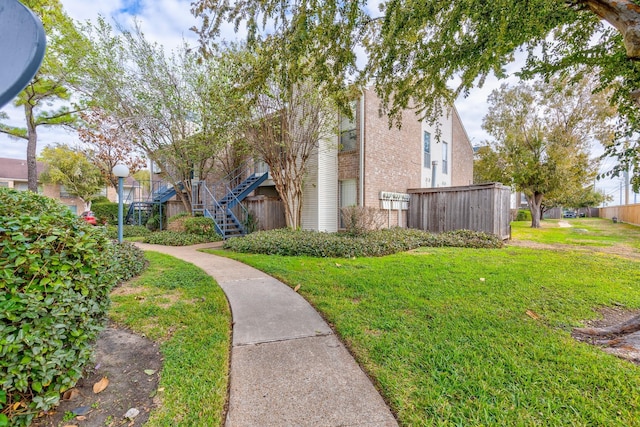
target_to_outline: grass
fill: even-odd
[[[223,292],[212,278],[196,267],[172,257],[154,252],[144,252],[150,263],[149,267],[141,276],[115,291],[112,295],[113,302],[110,316],[113,320],[160,343],[163,365],[159,387],[162,404],[158,409],[153,411],[147,426],[192,425],[222,426],[224,422],[223,418],[227,395],[231,329],[230,312]]]
[[[640,368],[571,338],[570,331],[586,319],[598,317],[594,309],[615,304],[637,309],[640,305],[640,270],[638,262],[605,254],[507,247],[493,250],[478,249],[430,248],[378,258],[340,259],[254,255],[217,251],[258,268],[293,286],[301,285],[299,292],[326,317],[376,383],[403,426],[457,425],[640,425]],[[544,242],[581,242],[571,231],[548,226],[536,233],[515,226],[514,235]],[[598,237],[584,240],[603,245],[635,241],[610,231],[596,221],[585,219],[578,222]],[[529,309],[540,317],[536,320],[526,314]]]
[[[530,227],[530,222],[520,221],[512,223],[512,237],[516,240],[525,240],[548,244],[564,244],[584,246],[612,246],[618,244],[624,244],[640,250],[640,227],[621,223],[614,223],[609,220],[597,218],[578,218],[576,219],[550,220],[543,220],[541,229],[534,229]],[[566,222],[572,227],[560,227],[559,222]]]

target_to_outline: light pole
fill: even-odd
[[[119,243],[123,243],[123,194],[122,196],[123,188],[123,179],[129,175],[129,169],[125,164],[119,163],[113,167],[112,171],[114,176],[118,177],[118,239]]]

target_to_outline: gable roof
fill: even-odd
[[[0,178],[21,181],[28,181],[28,174],[27,161],[22,159],[0,158]],[[38,177],[39,177],[45,166],[43,162],[37,162]]]

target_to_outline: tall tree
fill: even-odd
[[[458,0],[449,2],[435,1],[392,0],[381,4],[377,11],[366,0],[344,1],[218,0],[195,0],[191,12],[202,20],[202,25],[196,29],[205,51],[214,44],[223,23],[232,21],[237,29],[244,24],[249,31],[249,42],[258,41],[266,34],[274,32],[284,38],[288,50],[298,58],[312,58],[313,78],[328,83],[322,88],[334,93],[343,89],[351,78],[359,77],[364,82],[374,81],[379,96],[386,101],[391,117],[398,117],[406,107],[415,107],[424,116],[435,120],[459,94],[465,94],[492,73],[501,78],[504,74],[503,66],[513,60],[515,52],[524,51],[528,54],[524,75],[540,73],[546,75],[581,64],[591,68],[602,87],[613,88],[612,97],[625,120],[620,123],[619,134],[631,136],[640,123],[640,109],[636,100],[640,94],[640,5],[635,0],[543,0],[523,1],[501,0]],[[613,143],[607,147],[607,153],[639,167],[640,146],[635,138],[628,148]],[[357,53],[363,45],[369,60],[359,70]],[[640,168],[636,167],[636,182],[640,185]],[[295,66],[299,61],[288,61]]]
[[[74,113],[79,110],[78,105],[70,102],[73,85],[77,83],[79,74],[82,70],[82,61],[87,41],[76,29],[73,22],[65,13],[59,0],[20,0],[41,19],[47,36],[47,49],[41,67],[32,80],[14,101],[14,106],[23,108],[25,120],[25,127],[18,127],[0,124],[0,132],[27,141],[28,189],[37,193],[37,165],[36,161],[38,134],[38,128],[45,126],[72,126],[76,119]]]
[[[304,181],[308,168],[309,159],[318,152],[321,140],[335,135],[334,121],[337,116],[312,82],[297,82],[293,87],[279,87],[274,81],[266,93],[260,94],[255,104],[256,120],[250,126],[251,131],[247,133],[247,140],[257,155],[269,165],[272,179],[285,207],[285,216],[287,227],[298,230],[301,226]]]
[[[615,112],[607,103],[603,94],[592,95],[592,85],[585,79],[573,85],[568,84],[567,79],[553,79],[548,82],[538,82],[533,85],[522,83],[514,87],[503,85],[500,89],[493,91],[489,99],[490,110],[483,122],[483,128],[494,138],[488,147],[480,151],[477,166],[479,175],[511,185],[526,195],[532,218],[532,227],[539,228],[544,198],[558,200],[578,192],[595,177],[597,165],[589,159],[589,145],[594,139],[606,143],[612,136],[612,118]]]
[[[114,119],[122,133],[160,167],[165,179],[184,190],[176,192],[187,210],[191,211],[192,189],[192,179],[206,177],[215,165],[213,159],[228,139],[228,133],[237,110],[221,102],[219,95],[232,86],[233,76],[228,75],[229,70],[213,56],[202,62],[186,45],[168,56],[161,46],[147,41],[137,25],[133,31],[122,31],[121,35],[114,34],[111,27],[101,20],[97,25],[85,28],[95,45],[91,60],[93,65],[87,72],[86,86],[92,88],[102,109]]]
[[[45,182],[63,185],[66,191],[71,195],[80,198],[85,204],[84,210],[90,210],[92,200],[96,198],[100,190],[104,188],[105,182],[103,177],[100,171],[81,151],[75,150],[66,145],[59,145],[55,147],[45,147],[42,151],[40,160],[46,164],[46,168],[41,175],[41,179]]]
[[[104,111],[95,107],[80,113],[82,124],[78,130],[78,136],[85,145],[85,152],[87,156],[101,172],[104,178],[112,187],[117,188],[118,178],[114,176],[112,171],[114,166],[119,163],[126,164],[132,175],[146,166],[146,159],[137,151],[135,146],[123,132],[114,119]]]

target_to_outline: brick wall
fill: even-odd
[[[422,181],[423,143],[423,127],[417,116],[410,110],[405,111],[400,130],[396,127],[389,128],[389,122],[386,115],[380,116],[381,102],[373,90],[364,90],[364,125],[364,206],[380,208],[379,196],[381,191],[387,191],[405,193],[408,189],[425,187]],[[465,130],[457,113],[454,108],[452,129],[449,172],[452,180],[450,185],[469,185],[473,179],[473,151]],[[361,129],[361,102],[358,102],[358,110],[356,115],[357,141],[355,151],[340,152],[338,156],[338,180],[359,179],[359,156]],[[399,216],[397,211],[384,211],[385,226],[407,225],[406,211],[402,211]],[[441,154],[434,152],[434,160],[440,160]]]
[[[410,188],[420,187],[422,152],[422,136],[421,123],[412,111],[406,111],[402,120],[402,125],[399,130],[395,126],[390,129],[387,116],[379,116],[380,101],[373,91],[365,91],[365,156],[364,175],[365,179],[364,190],[365,206],[380,207],[379,195],[381,191],[405,192]],[[385,226],[396,226],[400,220],[402,226],[406,226],[406,210],[402,213],[399,220],[397,210],[385,213],[386,221]]]
[[[42,188],[42,193],[44,196],[52,198],[57,200],[64,205],[69,207],[76,206],[76,212],[79,216],[84,210],[84,203],[79,198],[73,197],[61,197],[60,192],[60,185],[56,184],[44,184]]]
[[[453,132],[452,155],[452,164],[451,166],[452,176],[451,186],[464,186],[473,184],[473,149],[463,125],[456,109],[454,107],[453,112]]]

